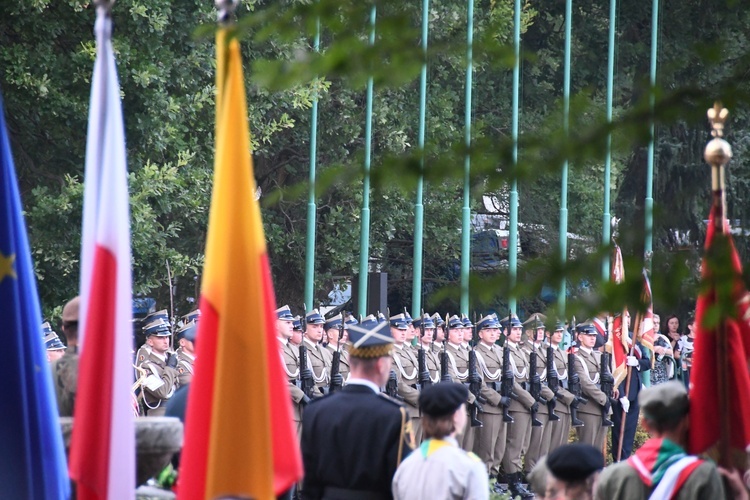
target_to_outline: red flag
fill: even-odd
[[[624,320],[630,316],[625,308],[622,313],[616,314],[610,323],[611,329],[607,343],[606,350],[612,353],[612,373],[615,379],[615,387],[618,387],[625,379],[627,375],[627,358],[630,348],[630,341],[627,334],[628,324]],[[617,283],[621,283],[624,278],[624,267],[622,255],[620,247],[615,243],[614,253],[612,262],[611,277],[612,282]]]
[[[239,42],[222,27],[217,34],[217,113],[215,169],[200,306],[202,316],[198,327],[196,364],[188,401],[184,447],[181,460],[179,498],[200,500],[225,496],[270,499],[289,488],[302,477],[301,453],[292,420],[291,401],[275,338],[275,304],[259,204],[256,198]]]
[[[131,351],[132,345],[132,301],[129,204],[122,109],[111,38],[112,20],[101,7],[97,12],[96,28],[97,54],[93,73],[86,157],[83,226],[81,260],[81,292],[79,331],[80,360],[70,457],[70,476],[77,481],[77,499],[132,499],[135,495],[135,445],[131,387],[132,383]]]
[[[748,363],[750,351],[750,309],[750,297],[741,279],[742,267],[728,228],[727,220],[723,220],[724,232],[716,234],[715,221],[720,207],[715,203],[710,214],[705,247],[706,253],[726,251],[725,255],[718,255],[712,262],[723,263],[728,269],[710,268],[708,260],[704,258],[702,272],[704,280],[714,278],[710,287],[700,294],[696,307],[696,321],[697,329],[691,376],[690,401],[689,452],[694,453],[708,453],[715,457],[722,451],[717,448],[722,431],[728,436],[729,456],[718,457],[723,464],[733,463],[743,468],[746,461],[746,448],[750,443],[750,376],[748,372]],[[706,328],[707,317],[715,316],[718,306],[728,307],[722,299],[727,293],[716,288],[726,284],[734,306],[733,314],[722,314],[716,326]],[[725,369],[727,386],[726,391],[726,408],[721,406],[719,369]],[[726,336],[726,351],[720,355],[717,350],[717,337],[721,328]],[[723,278],[720,283],[715,278],[720,273]],[[731,275],[726,280],[723,274]]]

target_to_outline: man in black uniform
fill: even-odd
[[[383,395],[379,389],[385,385],[391,370],[390,352],[393,342],[387,322],[369,319],[360,324],[349,326],[350,379],[342,390],[310,402],[305,411],[301,444],[305,473],[302,495],[303,499],[392,499],[391,482],[397,466],[414,445],[407,426],[408,418],[405,409],[397,402]]]

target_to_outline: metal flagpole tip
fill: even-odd
[[[724,124],[729,113],[727,109],[722,107],[721,103],[716,102],[713,108],[708,110],[707,115],[712,127],[711,135],[714,137],[706,146],[704,153],[704,158],[707,163],[713,167],[721,167],[726,165],[732,157],[732,151],[731,147],[727,141],[723,139]]]
[[[240,0],[215,0],[215,5],[218,11],[217,17],[218,23],[226,23],[230,21],[231,16],[234,12]]]

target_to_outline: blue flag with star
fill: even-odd
[[[0,381],[2,385],[0,411],[0,497],[24,499],[66,499],[70,497],[70,488],[55,396],[41,329],[42,320],[34,272],[4,114],[4,105],[0,94]]]

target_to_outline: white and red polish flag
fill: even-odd
[[[77,499],[133,499],[135,495],[135,449],[134,426],[131,398],[132,296],[129,204],[123,119],[119,87],[111,38],[112,22],[109,12],[99,6],[95,27],[97,50],[93,73],[86,154],[81,261],[81,302],[79,314],[79,374],[70,457],[70,475],[77,483]]]

